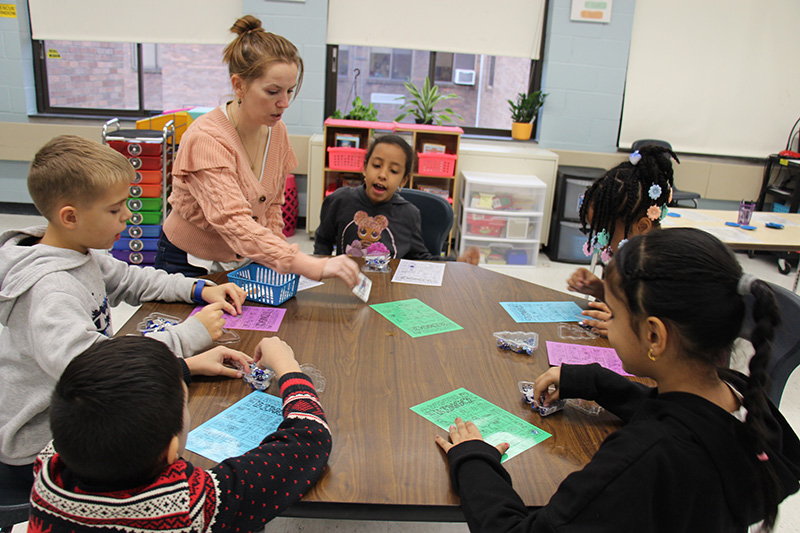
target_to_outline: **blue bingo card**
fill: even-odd
[[[570,301],[565,302],[500,302],[500,304],[517,323],[569,322],[575,322],[579,320],[576,316],[581,314],[582,309],[574,302]]]
[[[219,462],[230,457],[238,456],[258,446],[265,436],[275,431],[283,420],[282,409],[282,399],[264,392],[255,391],[188,433],[186,449],[214,461]]]

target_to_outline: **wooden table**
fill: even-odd
[[[458,323],[464,330],[412,338],[354,296],[340,280],[328,280],[321,286],[300,292],[282,305],[287,311],[277,335],[293,346],[298,362],[314,364],[328,380],[321,398],[333,435],[334,445],[327,474],[288,514],[292,516],[363,519],[442,521],[464,521],[457,497],[450,487],[446,459],[434,441],[434,435],[446,433],[409,409],[413,406],[462,387],[551,433],[552,437],[504,463],[525,503],[532,507],[545,505],[563,479],[586,464],[607,435],[621,425],[618,419],[605,412],[593,418],[569,409],[543,419],[523,402],[516,386],[519,380],[532,380],[548,368],[545,340],[559,340],[556,324],[516,324],[500,305],[500,301],[564,301],[567,295],[464,263],[447,263],[442,287],[390,283],[392,274],[369,273],[373,283],[369,304],[416,298]],[[190,388],[191,427],[196,427],[251,392],[243,381],[218,378],[197,378]],[[539,333],[540,347],[532,357],[498,349],[492,332],[525,330]],[[119,333],[132,333],[136,324],[154,310],[186,319],[192,307],[188,304],[144,304]],[[237,330],[242,342],[236,347],[250,354],[264,333]],[[212,467],[214,462],[187,451],[186,458],[202,468]],[[604,339],[595,339],[586,344],[609,346]],[[224,281],[224,274],[211,278]],[[274,383],[269,391],[278,394]]]
[[[662,227],[666,228],[679,227],[693,227],[707,231],[713,234],[730,247],[737,250],[747,250],[785,252],[800,251],[800,214],[796,213],[760,212],[754,212],[751,221],[750,225],[755,226],[757,230],[745,230],[734,227],[726,226],[724,222],[737,222],[739,212],[735,210],[716,210],[681,208],[670,208],[670,213],[679,213],[681,217],[666,217],[662,222]],[[772,229],[765,226],[765,222],[774,220],[783,223],[785,227],[781,229]]]

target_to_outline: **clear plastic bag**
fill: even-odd
[[[511,350],[518,353],[524,353],[531,355],[538,347],[538,334],[534,332],[526,332],[518,331],[514,332],[506,331],[502,331],[493,333],[497,343],[498,347]]]

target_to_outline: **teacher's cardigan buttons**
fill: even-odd
[[[256,216],[252,216],[252,219],[255,221],[259,220],[258,219],[258,217]]]
[[[263,203],[264,202],[266,201],[266,197],[262,195],[262,196],[259,197],[259,202]]]

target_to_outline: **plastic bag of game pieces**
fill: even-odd
[[[558,324],[558,335],[561,340],[589,340],[597,338],[598,334],[594,333],[590,327],[586,326],[582,326],[579,324]]]
[[[243,373],[243,379],[253,390],[266,391],[275,375],[273,371],[269,369],[263,369],[258,367],[256,363],[250,363],[249,366],[250,373],[246,372],[244,367],[239,363],[234,363],[236,368]]]
[[[538,334],[534,332],[526,332],[518,331],[514,332],[506,331],[492,333],[497,341],[497,346],[503,349],[508,349],[518,353],[525,353],[530,356],[538,347]]]
[[[142,321],[137,325],[137,329],[142,335],[165,330],[167,326],[177,325],[183,321],[176,317],[161,313],[155,312],[150,314]]]
[[[163,331],[169,326],[180,324],[182,320],[176,317],[161,313],[155,312],[150,314],[142,321],[137,326],[137,330],[143,335],[155,332]],[[231,345],[238,344],[241,340],[239,335],[232,330],[223,328],[222,335],[214,342],[221,345]]]
[[[214,342],[222,345],[229,345],[238,344],[241,340],[239,335],[233,331],[228,329],[223,328],[222,335]]]
[[[567,407],[575,409],[587,416],[596,416],[604,409],[595,402],[578,398],[562,399],[557,401],[546,407],[542,405],[543,398],[540,397],[538,401],[534,398],[534,382],[520,381],[518,384],[518,388],[525,402],[531,405],[531,408],[541,416],[548,416]]]

